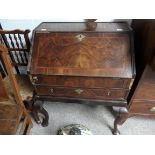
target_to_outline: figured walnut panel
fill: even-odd
[[[38,74],[58,75],[91,76],[117,77],[132,77],[132,72],[130,50],[130,40],[128,34],[111,34],[107,33],[103,34],[89,34],[81,33],[84,35],[84,39],[80,42],[77,38],[78,33],[36,33],[34,43],[33,58],[32,64],[32,68],[31,72]]]

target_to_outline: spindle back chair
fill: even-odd
[[[5,73],[1,63],[1,60],[0,63],[0,71],[2,75],[3,78],[5,75]],[[4,44],[2,36],[0,34],[0,44]],[[0,29],[2,29],[1,23],[0,25]]]
[[[0,34],[3,40],[3,42],[7,48],[11,59],[12,61],[12,63],[15,68],[17,73],[20,74],[19,68],[17,67],[22,66],[27,66],[28,62],[28,57],[30,50],[30,42],[28,34],[30,33],[30,30],[18,30],[20,29],[12,30],[6,30],[0,29]]]

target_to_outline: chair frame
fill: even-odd
[[[15,76],[13,72],[13,71],[10,58],[6,47],[2,45],[0,45],[0,58],[4,61],[2,61],[5,68],[7,72],[10,82],[11,86],[12,86],[15,99],[16,103],[20,105],[22,107],[23,111],[24,120],[23,123],[22,127],[20,131],[20,134],[28,134],[30,130],[32,127],[32,122],[30,117],[25,107],[21,97],[19,93],[20,92],[18,86]]]

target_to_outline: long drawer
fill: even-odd
[[[121,88],[128,89],[130,85],[131,79],[112,78],[108,78],[92,77],[83,77],[65,76],[53,76],[37,75],[38,76],[33,76],[32,79],[34,83],[35,84],[51,86],[55,86],[70,87],[76,87],[93,88]]]
[[[128,92],[127,90],[121,89],[98,89],[92,88],[94,89],[88,88],[79,88],[67,87],[69,88],[63,87],[59,87],[43,86],[39,85],[41,86],[36,86],[37,95],[41,95],[57,97],[68,97],[86,99],[106,100],[122,100],[126,99]]]
[[[130,113],[145,114],[152,114],[150,115],[154,114],[155,116],[155,101],[146,101],[142,100],[144,101],[133,101],[133,103],[131,105],[129,109],[130,109]]]

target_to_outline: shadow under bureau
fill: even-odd
[[[34,99],[33,108],[35,112],[35,120],[40,124],[40,120],[37,113],[40,111],[45,114],[45,118],[42,123],[43,127],[48,125],[48,114],[42,106],[37,104],[36,100],[45,100],[86,103],[107,105],[108,106],[115,106],[125,108],[127,104],[127,100],[129,92],[135,77],[135,68],[133,50],[133,42],[132,31],[127,23],[110,23],[96,22],[96,27],[92,26],[94,23],[87,23],[83,22],[79,23],[64,23],[42,23],[33,30],[33,40],[31,52],[31,56],[29,60],[28,72],[34,87]]]

